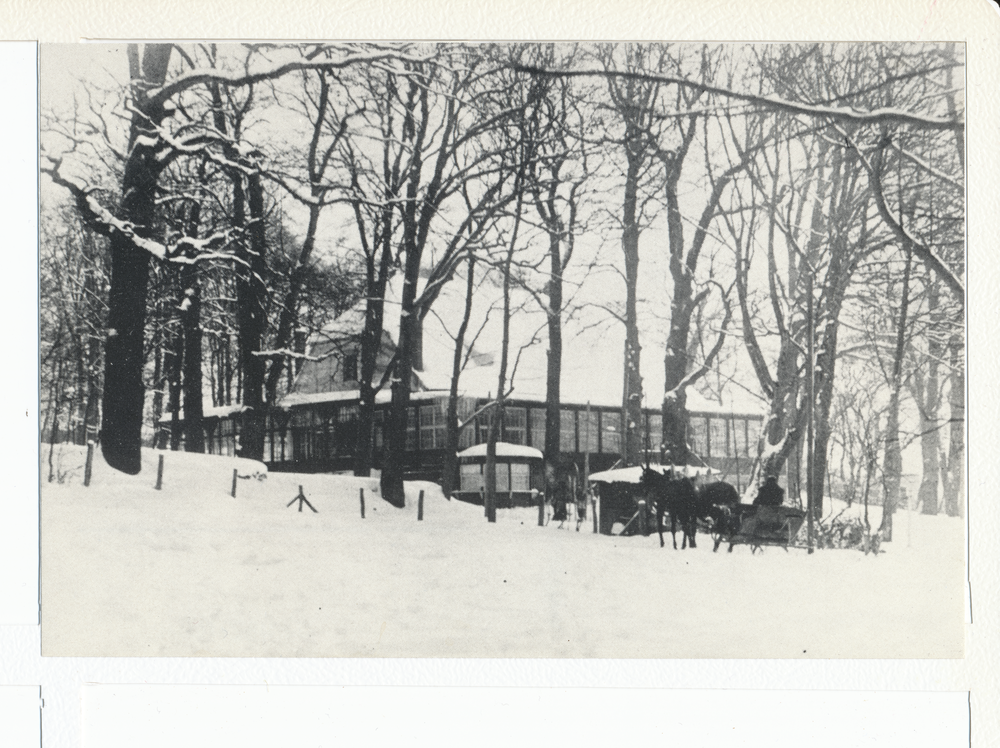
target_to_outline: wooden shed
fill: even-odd
[[[644,466],[633,466],[599,472],[589,475],[589,481],[596,486],[599,501],[598,505],[599,533],[611,535],[615,523],[627,524],[638,508],[638,501],[642,499],[640,482]],[[691,478],[719,474],[718,470],[705,466],[651,464],[649,468],[662,474],[669,472]]]
[[[537,505],[539,495],[544,489],[543,453],[532,447],[504,442],[496,442],[496,486],[498,507],[530,506]],[[459,490],[453,495],[462,501],[482,505],[484,500],[487,444],[476,444],[458,453],[459,471]]]

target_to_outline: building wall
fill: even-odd
[[[264,459],[275,469],[318,472],[350,470],[353,465],[353,447],[357,438],[357,404],[353,402],[334,402],[291,407],[285,423],[270,421]],[[721,478],[741,487],[746,485],[755,456],[761,418],[724,414],[691,413],[691,448],[706,464],[723,472]],[[561,409],[561,456],[573,462],[581,474],[588,468],[592,472],[609,469],[621,459],[621,412],[614,408],[567,405]],[[412,402],[409,411],[404,471],[412,478],[440,481],[445,442],[446,396]],[[506,408],[500,434],[501,441],[544,449],[545,404],[535,401],[511,400]],[[460,434],[459,450],[487,441],[494,410],[490,410],[477,417]],[[646,411],[650,461],[658,462],[661,434],[661,417],[658,412]],[[375,467],[381,467],[382,425],[389,404],[378,404],[374,424]],[[459,404],[459,421],[465,421],[487,402],[481,399],[461,398]]]
[[[294,391],[301,394],[310,394],[357,389],[360,366],[360,340],[356,337],[348,337],[332,341],[315,343],[309,353],[310,358],[319,360],[305,360],[295,380]],[[376,363],[375,382],[380,379],[394,352],[394,348],[391,338],[387,332],[383,332],[382,341]]]

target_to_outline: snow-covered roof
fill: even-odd
[[[339,390],[316,393],[302,393],[294,392],[290,393],[281,399],[278,403],[279,407],[286,408],[292,406],[333,402],[357,400],[360,396],[360,390]]]
[[[731,398],[722,403],[715,400],[710,400],[693,388],[688,388],[686,395],[686,408],[688,412],[704,413],[726,415],[748,415],[761,416],[766,405],[760,401],[749,397],[741,398]]]
[[[327,323],[316,337],[320,340],[325,340],[359,334],[363,329],[365,318],[366,301],[362,300]]]
[[[237,414],[241,412],[245,409],[243,405],[237,403],[232,405],[204,408],[203,413],[203,419],[216,418],[226,418]],[[170,423],[173,419],[173,411],[162,414],[159,420],[160,423]],[[178,414],[178,419],[184,421],[184,411],[182,407]]]
[[[503,442],[496,442],[496,453],[497,457],[519,457],[543,459],[543,452],[531,447]],[[485,457],[487,452],[487,444],[483,443],[472,446],[458,453],[458,458]]]
[[[589,480],[593,482],[637,484],[641,482],[641,477],[645,468],[641,466],[633,466],[594,473],[589,476]],[[689,477],[719,474],[718,470],[704,466],[680,465],[666,465],[650,464],[649,469],[664,474],[669,471]]]
[[[360,390],[339,390],[315,393],[301,393],[293,392],[288,394],[279,401],[278,406],[284,408],[303,405],[349,401],[354,401],[360,399]],[[409,396],[409,401],[426,401],[448,396],[449,392],[445,390],[412,391]],[[387,403],[391,401],[391,390],[381,389],[375,396],[376,403]]]

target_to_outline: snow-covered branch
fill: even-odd
[[[868,174],[871,181],[873,195],[880,215],[883,220],[906,247],[910,249],[938,274],[953,293],[958,303],[964,304],[965,291],[963,282],[947,264],[931,247],[924,244],[911,234],[893,215],[887,204],[882,183],[883,158],[885,149],[891,143],[887,138],[875,151],[874,163],[868,159],[846,132],[841,130],[841,134],[850,147],[857,153],[859,160]]]
[[[100,235],[110,238],[116,236],[122,237],[138,251],[145,251],[158,260],[185,264],[212,259],[232,259],[232,255],[220,252],[242,233],[242,229],[229,229],[201,238],[181,235],[167,244],[141,235],[139,227],[130,222],[117,218],[94,197],[95,190],[75,182],[60,173],[61,159],[49,159],[51,166],[41,167],[41,172],[49,176],[53,183],[69,190],[86,225]]]
[[[964,121],[960,118],[941,118],[922,115],[891,107],[885,107],[865,112],[847,107],[836,107],[792,101],[778,96],[751,94],[666,74],[620,71],[610,71],[602,69],[567,70],[552,70],[526,65],[515,65],[516,70],[536,75],[562,77],[617,77],[633,80],[670,84],[705,92],[752,104],[762,109],[823,118],[836,122],[848,122],[860,125],[881,124],[905,124],[922,129],[964,131]],[[672,117],[682,116],[681,113],[670,113]]]
[[[277,349],[273,349],[257,351],[253,351],[252,355],[263,358],[272,359],[280,358],[295,359],[306,361],[315,362],[321,361],[325,357],[316,357],[312,356],[286,348],[281,348]]]
[[[418,63],[430,61],[431,57],[417,57],[394,51],[374,51],[348,54],[337,60],[302,59],[285,63],[269,69],[251,73],[233,74],[217,70],[190,71],[179,76],[164,86],[146,91],[146,97],[153,105],[162,105],[173,97],[195,86],[205,84],[219,84],[234,88],[242,87],[276,79],[297,71],[314,70],[320,71],[342,69],[356,64],[381,62],[391,59]]]

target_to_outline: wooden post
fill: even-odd
[[[365,517],[365,506],[364,489],[360,487],[359,491],[360,497],[360,506],[361,518],[364,519]]]
[[[164,457],[162,453],[159,456],[157,474],[155,489],[160,491],[162,487],[162,480],[164,469]]]
[[[92,468],[94,449],[94,444],[91,440],[87,446],[87,454],[84,479],[84,486],[87,487],[90,485],[92,474]]]
[[[238,469],[234,468],[233,473],[231,492],[231,496],[234,498],[236,497],[237,491]]]
[[[513,480],[512,467],[513,463],[511,461],[508,465],[508,501],[510,506],[513,507]]]
[[[597,505],[597,499],[592,492],[591,495],[591,510],[593,518],[593,533],[596,534],[599,532],[598,516]]]
[[[418,498],[418,513],[417,517],[418,521],[423,521],[424,494],[424,490],[420,490]]]
[[[299,494],[289,502],[287,506],[289,507],[297,501],[299,502],[298,511],[302,513],[303,504],[308,505],[314,513],[318,513],[314,506],[307,499],[304,494],[303,487],[299,485]]]

